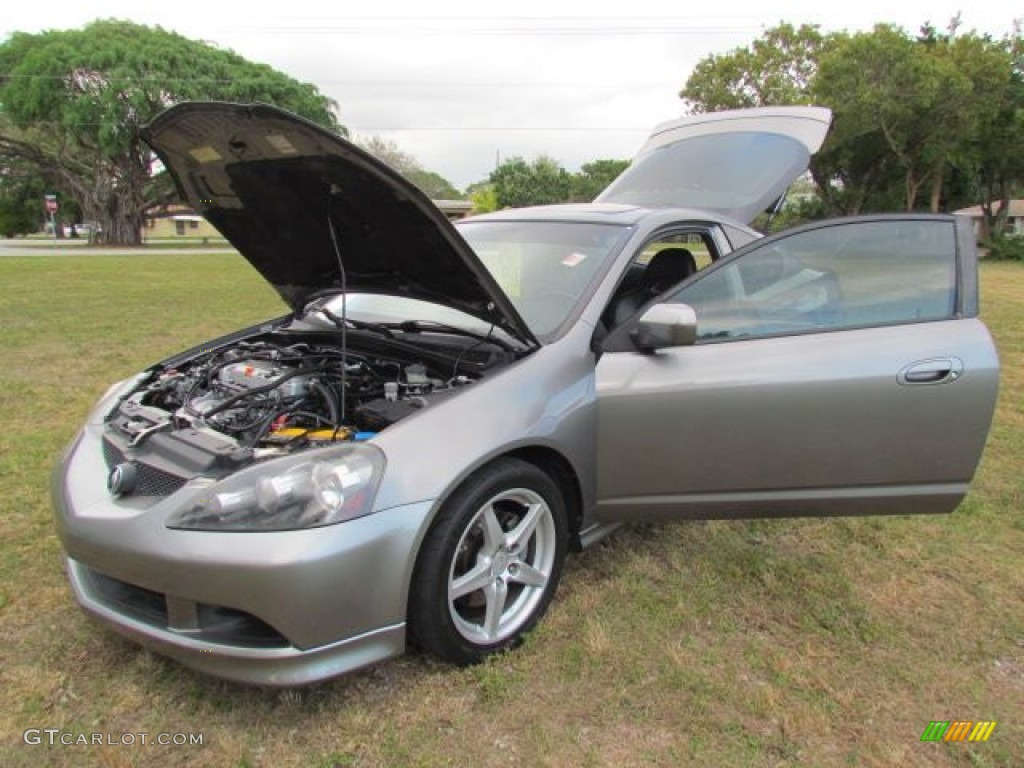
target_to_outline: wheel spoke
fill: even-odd
[[[490,569],[490,562],[483,558],[479,558],[475,566],[466,573],[454,580],[450,586],[449,595],[450,599],[454,600],[471,593],[485,588],[491,582]]]
[[[542,588],[547,584],[548,579],[548,575],[526,562],[519,561],[514,571],[510,570],[509,575],[509,580],[528,586]]]
[[[505,545],[510,549],[514,550],[525,545],[534,532],[544,513],[548,509],[544,503],[533,503],[528,506],[527,511],[516,527],[505,536]]]
[[[486,600],[486,609],[484,621],[482,628],[486,638],[492,639],[497,636],[501,619],[503,615],[508,594],[507,585],[503,579],[496,579],[483,589]]]
[[[480,524],[483,532],[484,540],[482,551],[485,555],[492,556],[501,548],[505,541],[505,533],[498,519],[493,505],[489,504],[483,512],[480,518]]]
[[[466,515],[454,541],[447,539],[446,588],[447,608],[452,628],[473,650],[471,656],[479,657],[495,649],[505,647],[535,622],[550,596],[564,552],[560,545],[558,510],[534,483],[547,489],[550,484],[537,470],[519,468],[513,474],[510,460],[509,467],[502,470],[519,481],[497,486],[490,493],[474,495],[472,505],[458,512]],[[454,550],[447,549],[454,542]]]

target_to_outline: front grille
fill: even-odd
[[[265,648],[289,647],[287,639],[266,623],[248,613],[223,606],[179,600],[177,605],[187,604],[195,613],[197,627],[188,629],[188,636],[209,642],[242,647]],[[93,597],[115,612],[160,629],[173,630],[182,628],[172,626],[166,595],[110,577],[91,569],[85,569]]]
[[[185,485],[187,479],[159,469],[138,461],[133,461],[137,474],[137,482],[132,492],[133,496],[166,496],[175,492]],[[126,456],[120,448],[105,437],[102,445],[104,458],[108,468],[112,468],[117,465],[127,461]]]
[[[139,472],[137,485],[133,493],[137,495],[150,496],[167,496],[177,491],[188,481],[141,463],[136,463]]]

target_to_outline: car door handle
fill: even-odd
[[[899,384],[906,385],[926,385],[946,383],[957,380],[963,374],[963,363],[960,359],[952,357],[923,360],[913,363],[903,368],[898,374],[897,379]]]

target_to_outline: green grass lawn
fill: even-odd
[[[287,691],[255,690],[202,677],[118,638],[85,618],[74,606],[64,577],[47,494],[49,467],[98,396],[113,382],[170,353],[281,311],[282,304],[242,260],[234,255],[155,255],[0,258],[0,414],[0,535],[0,683],[0,766],[484,766],[499,765],[904,766],[1021,766],[1024,758],[1024,264],[983,264],[983,313],[999,344],[1004,373],[997,421],[971,495],[953,516],[638,526],[571,560],[549,614],[522,649],[473,669],[454,669],[411,655],[315,688]],[[203,746],[27,746],[21,739],[27,728],[56,728],[76,733],[203,733]],[[988,743],[925,744],[918,741],[930,720],[998,720]]]
[[[143,243],[143,247],[152,248],[196,248],[198,253],[204,247],[224,247],[229,246],[227,240],[222,237],[210,236],[206,237],[196,236],[173,236],[161,238],[150,238]],[[20,239],[34,243],[41,242],[47,242],[54,243],[59,246],[74,246],[87,245],[81,242],[86,240],[87,236],[83,234],[76,238],[62,237],[55,240],[51,234],[43,233],[33,233],[17,238],[14,242]],[[100,243],[90,247],[108,250],[112,247],[117,248],[121,246],[107,246]]]

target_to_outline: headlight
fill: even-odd
[[[188,508],[173,515],[166,523],[169,528],[228,531],[264,531],[301,529],[331,525],[369,514],[385,465],[384,454],[376,447],[363,442],[307,452],[299,456],[252,467],[213,485]]]

